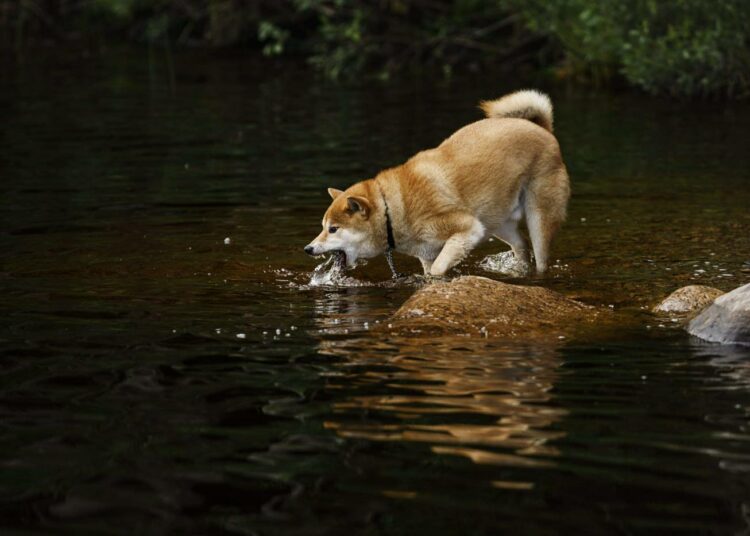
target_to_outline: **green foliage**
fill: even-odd
[[[750,22],[750,2],[743,0],[719,0],[709,3],[694,0],[684,1],[652,5],[651,18],[646,18],[629,30],[623,49],[622,59],[623,71],[628,80],[652,93],[669,93],[677,95],[703,95],[727,92],[731,94],[747,90],[750,61],[748,26]]]
[[[313,54],[309,58],[310,63],[332,78],[339,78],[345,73],[359,73],[373,53],[371,41],[369,37],[365,39],[364,34],[369,33],[367,27],[372,17],[371,11],[354,3],[343,0],[335,0],[331,9],[324,8],[328,2],[317,0],[298,0],[296,4],[300,10],[316,12],[318,19],[318,36],[312,43]]]
[[[737,95],[747,91],[750,86],[750,28],[750,3],[746,0],[672,0],[668,1],[650,0],[558,0],[551,2],[537,1],[518,4],[532,29],[550,36],[560,44],[568,69],[575,73],[587,73],[594,79],[610,78],[612,73],[618,72],[630,83],[654,94],[668,94],[678,96],[692,96],[722,94]]]
[[[259,22],[258,29],[258,40],[264,44],[262,51],[265,56],[276,56],[281,55],[284,51],[284,46],[289,37],[289,32],[280,28],[271,22],[263,20]]]
[[[357,75],[365,71],[375,71],[383,78],[395,71],[427,65],[436,66],[448,71],[454,66],[463,62],[475,64],[491,58],[493,53],[513,47],[516,38],[508,31],[513,25],[498,25],[497,21],[504,21],[509,14],[504,5],[508,2],[475,0],[443,0],[425,1],[385,0],[374,2],[350,0],[294,0],[295,11],[314,31],[305,35],[299,48],[305,50],[311,63],[329,76],[335,78]]]
[[[36,33],[63,37],[67,32],[155,43],[199,44],[216,47],[252,47],[269,57],[300,55],[329,77],[340,78],[372,73],[386,78],[396,71],[433,66],[447,75],[459,69],[477,69],[489,66],[511,70],[523,65],[553,67],[556,74],[603,84],[618,78],[649,93],[679,96],[747,95],[750,91],[750,0],[301,0],[88,0],[84,2],[63,2],[59,0],[23,0],[7,3],[0,13],[0,36],[11,28],[17,45]]]

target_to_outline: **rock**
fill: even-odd
[[[725,344],[737,344],[750,346],[750,283],[749,283],[719,297],[714,300],[713,304],[708,307],[690,322],[688,326],[688,332],[693,335],[705,340]]]
[[[452,281],[432,284],[417,291],[398,309],[387,325],[391,332],[426,335],[457,334],[484,337],[494,337],[540,341],[558,341],[574,335],[581,325],[593,321],[600,313],[594,308],[572,300],[556,292],[540,287],[513,285],[478,276],[463,276]]]
[[[690,285],[678,289],[653,308],[653,313],[672,313],[684,315],[696,314],[709,305],[718,297],[725,293],[720,290],[712,287],[700,285]]]

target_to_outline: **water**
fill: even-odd
[[[112,51],[102,59],[32,56],[3,68],[0,161],[0,311],[0,423],[0,523],[7,532],[38,533],[365,534],[748,533],[750,525],[750,351],[718,347],[690,338],[668,317],[652,317],[645,310],[677,287],[696,282],[731,289],[750,280],[750,174],[746,139],[750,118],[748,104],[682,104],[627,95],[555,90],[556,128],[574,185],[570,217],[554,246],[554,265],[542,284],[583,301],[615,310],[619,328],[552,348],[463,338],[405,339],[384,335],[381,324],[422,282],[417,278],[393,282],[384,259],[374,260],[332,284],[310,285],[318,261],[301,250],[318,233],[329,186],[342,188],[437,142],[477,116],[476,102],[516,88],[489,76],[413,80],[345,87],[317,80],[302,69],[186,54],[166,62],[160,52]],[[503,248],[493,241],[465,260],[460,272],[493,276],[477,266],[482,258]],[[396,255],[399,271],[419,273],[419,262]]]
[[[512,251],[508,250],[495,254],[488,255],[477,265],[483,270],[490,272],[518,277],[524,277],[533,274],[532,266],[524,260],[516,258]],[[554,268],[560,268],[558,263]]]

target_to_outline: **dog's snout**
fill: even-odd
[[[304,252],[309,255],[312,255],[314,250],[313,246],[312,245],[308,245],[304,247]]]

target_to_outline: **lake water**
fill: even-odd
[[[518,88],[516,81],[497,76],[409,77],[397,81],[348,85],[322,81],[298,66],[272,66],[189,53],[166,59],[162,51],[115,51],[93,60],[28,54],[21,62],[4,63],[0,86],[0,313],[0,527],[25,534],[336,534],[748,534],[750,530],[750,349],[715,346],[690,337],[670,318],[655,318],[645,310],[678,287],[698,282],[728,290],[750,281],[750,106],[746,103],[678,103],[635,95],[552,88],[556,129],[574,186],[569,220],[556,239],[549,277],[534,282],[615,312],[619,328],[555,347],[458,337],[417,340],[372,334],[372,327],[385,320],[415,289],[409,285],[378,286],[390,273],[382,257],[351,273],[361,286],[309,287],[315,264],[301,249],[318,233],[329,186],[341,188],[436,144],[461,125],[479,118],[476,102]],[[478,265],[484,256],[504,249],[496,242],[483,246],[459,268],[463,274],[488,275]],[[419,262],[396,255],[399,270],[418,272]]]

